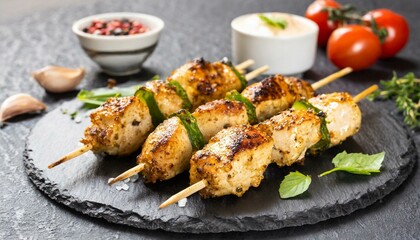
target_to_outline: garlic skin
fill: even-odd
[[[0,107],[0,123],[15,116],[26,113],[41,111],[46,109],[47,107],[45,104],[28,94],[21,93],[17,94],[11,96],[4,100]]]
[[[61,93],[70,91],[75,89],[76,87],[84,77],[85,73],[85,68],[80,68],[74,69],[57,66],[47,66],[43,68],[32,73],[33,78],[45,89],[50,92],[57,93]]]

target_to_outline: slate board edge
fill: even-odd
[[[151,230],[161,229],[166,231],[186,233],[212,233],[231,232],[262,231],[275,230],[287,227],[300,226],[307,224],[313,224],[333,218],[347,215],[359,209],[366,208],[387,195],[394,190],[404,182],[412,171],[418,157],[414,141],[411,138],[407,151],[402,154],[401,158],[409,158],[408,164],[398,169],[397,177],[386,182],[381,186],[375,189],[371,189],[366,193],[356,198],[342,204],[326,206],[322,208],[314,208],[306,212],[292,216],[288,216],[287,219],[279,219],[279,215],[273,215],[263,216],[256,218],[242,218],[226,219],[218,218],[219,224],[215,225],[211,222],[196,218],[184,216],[168,221],[156,220],[150,220],[130,211],[123,211],[108,205],[90,201],[83,201],[70,195],[66,190],[60,190],[55,183],[44,177],[43,171],[35,167],[33,161],[30,157],[30,151],[27,140],[23,156],[23,160],[27,175],[36,187],[52,199],[72,209],[95,218],[102,218],[113,223],[126,225]],[[253,222],[253,224],[244,224],[244,220]],[[407,137],[411,136],[407,132]]]

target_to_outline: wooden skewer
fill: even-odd
[[[67,161],[79,156],[92,149],[92,146],[90,145],[85,145],[81,147],[80,148],[73,151],[65,155],[58,160],[50,164],[48,167],[50,169]]]
[[[208,186],[208,184],[207,180],[202,180],[192,185],[176,194],[172,196],[158,207],[161,209],[167,207],[177,202],[182,199],[187,197],[195,193]]]
[[[187,188],[172,196],[167,200],[159,206],[160,209],[165,208],[175,203],[184,198],[188,197],[197,192],[203,189],[208,186],[208,184],[207,180],[203,179]],[[355,96],[353,99],[356,103],[360,101],[378,89],[378,85],[373,85]]]
[[[141,172],[144,169],[145,165],[144,163],[141,163],[136,166],[124,172],[118,176],[114,178],[109,179],[108,183],[110,186],[115,183],[123,180]]]
[[[375,84],[368,88],[363,91],[355,96],[356,97],[353,97],[354,102],[356,102],[356,103],[362,100],[378,89],[378,85]]]
[[[354,70],[351,69],[353,68],[347,67],[322,79],[312,84],[312,88],[315,90],[316,90],[336,80],[341,77],[350,73]]]
[[[249,67],[255,63],[255,61],[251,59],[249,59],[235,66],[236,69],[239,70],[243,70]]]
[[[350,73],[354,70],[351,69],[353,68],[347,67],[320,80],[312,84],[312,89],[316,90],[340,78],[341,77]],[[245,76],[247,80],[248,81],[260,75],[268,70],[270,68],[267,66],[263,66],[249,73]]]
[[[266,65],[264,66],[263,66],[259,68],[258,68],[251,72],[245,75],[246,80],[249,81],[265,72],[270,68]]]

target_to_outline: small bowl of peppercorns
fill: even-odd
[[[119,13],[108,13],[89,16],[79,20],[74,23],[72,29],[78,38],[83,49],[89,57],[101,67],[103,71],[110,75],[121,76],[133,74],[141,71],[143,62],[150,56],[156,47],[159,39],[160,34],[164,27],[164,22],[159,18],[151,15],[136,13],[121,12]]]

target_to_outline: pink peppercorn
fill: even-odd
[[[113,20],[106,21],[102,20],[95,20],[87,27],[83,29],[84,32],[97,35],[112,35],[116,36],[123,35],[131,35],[143,33],[148,31],[148,28],[144,26],[139,22],[134,20],[124,19],[119,20],[118,18]]]

